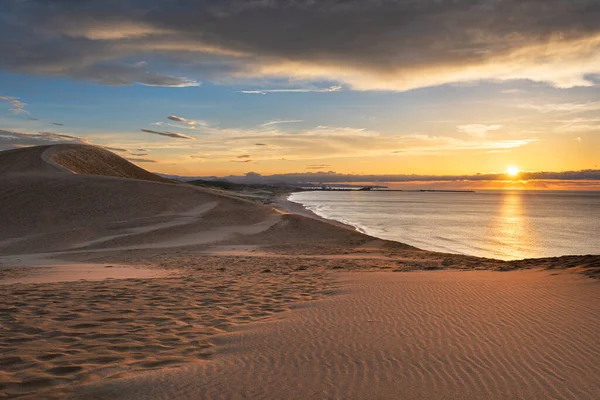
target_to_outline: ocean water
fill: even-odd
[[[322,217],[336,220],[351,225],[372,236],[402,242],[424,249],[508,260],[567,255],[600,254],[600,192],[572,191],[568,192],[520,191],[485,191],[472,193],[353,191],[313,191],[293,193],[289,199],[306,207]]]

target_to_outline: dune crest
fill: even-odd
[[[173,182],[140,168],[119,156],[103,148],[90,145],[68,144],[33,147],[0,152],[0,175],[10,173],[27,173],[31,174],[38,173],[69,173],[116,177],[158,182]]]

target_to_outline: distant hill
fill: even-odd
[[[41,174],[62,174],[67,173],[115,177],[132,179],[167,183],[172,181],[149,172],[137,166],[117,155],[109,151],[99,147],[89,145],[69,144],[31,147],[0,152],[0,175],[32,173]]]
[[[291,190],[296,188],[291,186],[285,185],[252,184],[247,184],[231,182],[226,180],[216,180],[194,179],[196,180],[187,181],[186,183],[197,186],[220,189],[225,190],[242,191],[261,190],[276,191],[283,190]]]

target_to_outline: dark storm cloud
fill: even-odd
[[[407,89],[450,82],[483,79],[533,79],[564,87],[589,84],[589,76],[600,73],[598,50],[600,46],[600,3],[596,0],[297,0],[128,0],[76,0],[5,0],[0,15],[0,67],[13,72],[68,76],[75,79],[87,79],[110,85],[142,84],[168,86],[196,86],[196,79],[222,79],[258,77],[324,78],[346,83],[356,89]],[[195,79],[172,76],[159,71],[182,65]],[[160,67],[143,61],[151,55],[153,60],[161,58]]]

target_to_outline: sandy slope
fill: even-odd
[[[349,237],[356,243],[365,243],[374,240],[349,229],[335,228],[316,220],[285,216],[271,208],[215,191],[182,184],[171,184],[105,150],[91,146],[59,145],[14,150],[0,153],[0,219],[3,225],[0,231],[0,250],[3,255],[41,253],[70,250],[113,249],[196,246],[226,241],[231,244],[245,242],[244,236],[255,235],[274,227],[268,235],[247,240],[248,244],[286,245],[290,242],[347,245]]]
[[[228,397],[238,391],[250,398],[295,398],[300,384],[305,398],[386,398],[389,390],[418,398],[463,397],[466,389],[476,397],[523,396],[527,398],[585,398],[596,392],[589,376],[597,373],[598,340],[589,333],[598,330],[598,281],[573,280],[572,271],[598,277],[600,256],[578,256],[510,262],[428,252],[402,244],[375,239],[338,224],[281,211],[217,191],[166,182],[107,151],[89,146],[59,145],[0,152],[0,281],[29,283],[0,286],[0,398],[60,399],[77,390],[82,398],[123,398],[150,393],[157,398]],[[344,294],[294,313],[276,314],[333,293],[335,271],[401,271],[446,269],[503,271],[539,267],[564,271],[559,278],[540,273],[489,273],[356,275],[343,281]],[[167,276],[147,272],[149,267],[169,270]],[[84,273],[97,278],[131,278],[88,281]],[[113,266],[144,267],[138,271],[118,269]]]
[[[140,168],[111,152],[100,147],[84,145],[61,144],[18,149],[0,152],[0,175],[11,174],[46,174],[55,175],[67,173],[119,177],[149,181],[162,182],[172,182],[166,179]]]
[[[600,285],[591,280],[531,271],[507,273],[438,272],[343,274],[341,286],[344,294],[321,302],[317,306],[296,311],[284,319],[253,325],[238,332],[219,336],[213,342],[218,344],[221,356],[211,363],[143,374],[113,381],[92,384],[77,391],[76,398],[115,399],[206,399],[229,398],[290,399],[593,399],[600,398]]]

